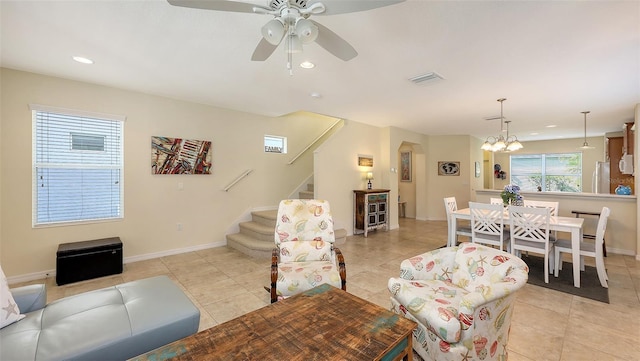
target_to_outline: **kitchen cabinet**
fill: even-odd
[[[629,122],[624,124],[623,129],[623,146],[622,150],[623,154],[634,155],[634,132],[632,129],[634,122]]]

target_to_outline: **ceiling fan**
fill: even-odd
[[[314,41],[323,48],[340,59],[347,61],[357,56],[357,52],[350,44],[335,33],[317,22],[309,19],[310,15],[332,15],[369,10],[399,3],[406,0],[268,0],[268,7],[255,4],[228,0],[167,0],[171,5],[192,8],[222,11],[254,13],[271,15],[275,17],[262,27],[263,37],[257,46],[250,60],[257,61],[265,61],[285,38],[288,53],[300,52],[303,45]]]

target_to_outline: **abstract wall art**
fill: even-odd
[[[212,165],[211,141],[152,136],[151,143],[151,166],[152,174],[210,174]]]
[[[410,151],[406,152],[400,152],[400,168],[401,176],[400,180],[403,182],[412,182],[412,155]]]

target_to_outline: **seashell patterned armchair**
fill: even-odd
[[[439,249],[419,255],[403,261],[399,278],[391,278],[388,283],[393,311],[419,323],[413,335],[413,348],[424,360],[506,360],[509,331],[516,291],[526,284],[528,277],[528,267],[520,258],[499,250],[478,244],[463,243],[458,246]]]
[[[276,248],[272,250],[271,281],[270,291],[272,304],[276,301],[313,288],[321,284],[326,283],[346,291],[346,270],[343,256],[340,250],[334,246],[335,239],[334,228],[329,204],[326,200],[303,199],[288,199],[280,202],[276,220],[275,237]]]

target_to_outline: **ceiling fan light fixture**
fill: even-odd
[[[283,22],[279,18],[275,18],[266,23],[262,28],[261,31],[264,38],[266,40],[273,45],[278,45],[282,39],[285,33],[285,28]]]
[[[299,37],[294,34],[291,34],[287,36],[286,49],[287,53],[291,54],[294,53],[300,53],[303,51],[302,42],[299,38]]]
[[[303,18],[299,18],[296,22],[295,28],[297,34],[301,41],[305,44],[310,43],[316,40],[319,31],[317,26],[311,21]]]

